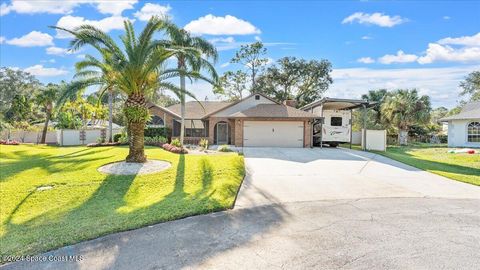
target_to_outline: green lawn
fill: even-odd
[[[372,151],[417,168],[425,170],[448,178],[480,186],[480,154],[455,154],[447,153],[448,149],[445,145],[432,147],[432,145],[424,144],[419,144],[405,147],[393,146],[389,146],[386,152],[382,152]],[[359,149],[359,147],[354,148]]]
[[[111,176],[97,172],[97,167],[110,162],[121,160],[126,156],[128,149],[124,147],[103,147],[99,148],[35,146],[31,145],[7,146],[1,145],[0,150],[0,209],[0,258],[4,255],[21,255],[34,254],[114,232],[137,228],[147,225],[199,214],[231,208],[244,175],[244,166],[243,157],[233,153],[221,155],[179,155],[170,153],[158,148],[147,148],[146,153],[150,159],[159,159],[171,162],[173,166],[165,171],[155,174],[138,176]],[[41,191],[37,187],[51,185],[55,188]]]

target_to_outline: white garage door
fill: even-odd
[[[244,146],[249,147],[303,147],[303,122],[299,121],[244,121]]]

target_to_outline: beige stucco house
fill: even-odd
[[[191,101],[186,103],[185,143],[197,144],[201,138],[208,138],[209,144],[231,144],[239,147],[248,146],[279,147],[311,147],[312,133],[311,127],[314,121],[318,116],[278,102],[262,94],[253,94],[236,102],[208,101]],[[178,137],[180,133],[180,104],[167,107],[162,107],[151,103],[148,108],[153,116],[152,124],[164,125],[172,129],[171,137]]]

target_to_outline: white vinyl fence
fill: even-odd
[[[352,144],[360,145],[362,142],[362,132],[360,131],[353,131],[352,134]]]
[[[387,143],[387,137],[386,130],[366,130],[366,150],[386,151]],[[363,139],[362,141],[362,149],[363,147]]]
[[[57,140],[57,144],[61,146],[84,145],[91,143],[99,142],[97,141],[102,138],[105,140],[108,140],[108,129],[94,129],[78,130],[64,129],[62,130],[57,130],[56,132]],[[121,129],[113,129],[112,134],[121,133]]]
[[[5,140],[14,140],[23,143],[32,143],[36,144],[41,142],[42,131],[15,130],[11,131],[7,130],[5,130],[0,133],[0,139]],[[46,143],[49,144],[55,144],[57,143],[57,139],[56,132],[54,131],[47,131],[46,139]]]
[[[85,145],[89,143],[94,143],[98,141],[98,139],[103,137],[106,140],[108,140],[108,129],[97,129],[77,130],[63,129],[65,130],[48,131],[46,138],[46,144],[56,144],[62,146],[81,145]],[[42,131],[15,130],[13,131],[5,130],[0,133],[0,140],[14,140],[23,143],[30,143],[37,144],[41,142]],[[118,129],[113,129],[113,134],[121,133],[121,128],[116,128]]]

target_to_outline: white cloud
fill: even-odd
[[[226,62],[222,64],[219,66],[222,68],[228,67],[230,64],[230,62]]]
[[[449,20],[452,18],[449,16],[443,16],[442,18],[445,20]]]
[[[184,28],[186,30],[194,34],[223,35],[238,35],[259,34],[262,32],[249,22],[235,17],[230,15],[226,15],[225,17],[218,16],[218,17],[211,14],[199,18],[188,23]]]
[[[135,4],[139,1],[135,0],[123,0],[121,1],[98,1],[97,8],[98,11],[104,14],[111,14],[116,16],[120,16],[124,10],[133,9]]]
[[[388,54],[383,56],[378,59],[379,62],[383,64],[402,63],[406,63],[415,62],[418,58],[419,57],[413,54],[406,54],[401,50],[399,50],[396,55],[390,55]]]
[[[2,3],[0,6],[0,16],[2,16],[6,15],[11,12],[11,7],[6,4],[7,3]]]
[[[358,62],[366,64],[370,64],[375,62],[375,60],[373,58],[369,57],[364,57],[357,59],[357,63]]]
[[[254,38],[255,40],[261,42],[259,41],[263,41],[262,40],[260,36],[255,36]]]
[[[376,13],[370,14],[361,12],[357,12],[345,18],[342,22],[342,24],[350,23],[354,23],[356,22],[360,24],[372,25],[376,25],[382,27],[391,27],[408,21],[408,20],[397,15],[395,16],[384,15],[383,13]]]
[[[367,36],[362,36],[361,39],[363,40],[367,40],[374,39],[372,37],[365,35]]]
[[[392,55],[388,54],[378,59],[378,62],[384,64],[417,62],[420,64],[428,64],[436,62],[480,62],[480,32],[472,36],[450,37],[441,39],[436,42],[428,44],[428,47],[422,55],[406,54],[402,51],[398,51],[396,55]]]
[[[35,14],[39,13],[60,14],[71,14],[76,7],[83,4],[94,4],[99,12],[106,14],[120,15],[125,10],[132,9],[134,4],[139,0],[106,1],[104,0],[77,0],[73,1],[69,0],[61,1],[63,0],[40,0],[36,1],[14,0],[10,4],[2,3],[0,6],[0,15],[5,15],[11,12],[15,12],[21,14]]]
[[[221,43],[234,43],[235,41],[236,40],[232,37],[228,37],[224,38],[214,38],[207,40],[210,42],[214,44]]]
[[[6,40],[7,39],[3,36],[0,36],[0,44],[3,44]]]
[[[238,48],[242,45],[245,44],[249,44],[246,42],[238,42],[232,37],[220,37],[218,38],[212,38],[208,40],[210,43],[214,44],[217,50],[220,51],[230,50]]]
[[[46,63],[54,63],[57,61],[54,59],[50,59],[48,60],[42,60],[39,62]]]
[[[5,15],[11,12],[14,12],[22,14],[49,13],[52,14],[67,14],[72,12],[73,8],[80,3],[73,1],[11,1],[10,5],[3,3],[0,8],[2,9],[1,15]]]
[[[171,9],[170,5],[165,6],[159,5],[158,4],[146,3],[140,10],[134,13],[134,16],[138,18],[139,20],[144,21],[148,21],[152,16],[169,17],[169,13]]]
[[[476,66],[468,66],[441,68],[419,68],[383,69],[359,68],[333,69],[332,74],[334,82],[327,92],[325,96],[344,98],[359,98],[369,90],[374,89],[385,88],[391,90],[398,88],[418,88],[422,93],[430,96],[434,106],[444,106],[451,107],[455,106],[459,94],[461,90],[458,86],[460,81],[469,73],[480,68],[480,66]]]
[[[78,59],[84,59],[86,55],[84,54],[80,54],[76,56]]]
[[[119,16],[106,17],[106,18],[99,20],[89,20],[82,17],[79,17],[68,15],[60,18],[55,26],[71,30],[81,25],[86,24],[92,25],[106,32],[113,30],[118,30],[123,29],[124,25],[124,20],[128,20],[128,18]],[[57,30],[56,38],[71,38],[72,36],[68,33],[64,31]],[[135,20],[131,20],[132,22]]]
[[[53,37],[48,34],[37,31],[33,31],[23,36],[18,38],[14,38],[6,41],[7,44],[23,47],[47,46],[53,45]]]
[[[451,47],[447,45],[442,45],[435,43],[430,43],[427,50],[425,55],[417,59],[420,64],[427,64],[435,62],[443,61],[456,62],[480,62],[480,47],[465,47],[457,49]]]
[[[52,77],[57,76],[64,75],[68,73],[68,71],[64,69],[52,68],[47,68],[42,66],[44,65],[35,65],[24,69],[24,71],[29,73],[35,76],[44,77]]]
[[[441,39],[436,43],[440,44],[458,45],[469,46],[480,46],[480,32],[472,36],[465,36],[454,38],[449,37]]]
[[[54,55],[63,56],[69,54],[73,53],[72,52],[65,48],[62,48],[53,46],[51,47],[46,48],[46,53],[50,55]]]

